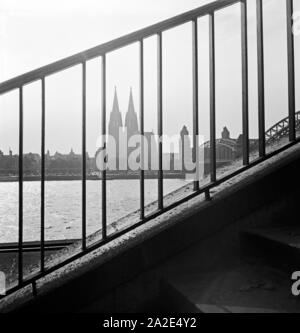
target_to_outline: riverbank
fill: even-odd
[[[82,175],[47,175],[45,178],[46,181],[69,181],[82,180]],[[106,180],[118,180],[118,179],[122,180],[139,179],[141,175],[138,173],[130,174],[106,173]],[[185,179],[185,174],[181,172],[164,172],[164,179]],[[19,177],[17,176],[0,176],[0,182],[19,182]],[[41,181],[41,176],[24,176],[22,181]],[[157,173],[148,173],[150,174],[145,173],[145,179],[157,179],[158,176]],[[87,180],[100,180],[103,178],[97,175],[87,175]]]

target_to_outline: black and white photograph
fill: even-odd
[[[98,329],[115,328],[134,330],[148,328],[200,328],[207,314],[215,314],[210,320],[215,322],[224,314],[300,314],[300,0],[0,0],[0,314],[29,315],[48,314],[48,321],[55,323],[55,314],[74,314],[92,319]]]

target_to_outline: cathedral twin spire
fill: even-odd
[[[118,99],[116,86],[115,88],[112,111],[111,110],[109,125],[109,135],[113,136],[117,141],[119,137],[119,129],[123,127],[122,116],[119,108],[119,104]],[[132,88],[130,88],[130,92],[129,101],[127,112],[125,118],[125,127],[127,130],[128,138],[129,138],[133,135],[138,133],[138,124],[137,115],[135,111],[132,92]]]

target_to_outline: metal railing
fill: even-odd
[[[19,202],[18,267],[18,285],[10,289],[8,293],[13,292],[26,285],[32,284],[34,290],[35,282],[40,278],[58,269],[89,252],[122,235],[163,213],[200,194],[205,193],[206,199],[210,199],[210,190],[214,187],[256,165],[262,161],[300,141],[296,138],[295,121],[295,78],[294,37],[292,31],[293,0],[286,0],[287,15],[288,75],[289,103],[289,143],[272,153],[266,154],[265,124],[264,75],[264,65],[263,0],[256,0],[257,34],[258,88],[259,104],[258,108],[259,122],[259,158],[250,162],[249,157],[248,64],[247,0],[219,0],[183,14],[103,44],[53,63],[7,81],[0,84],[0,95],[16,89],[19,91]],[[198,91],[199,87],[198,78],[198,18],[208,16],[209,20],[210,123],[210,174],[211,182],[201,188],[198,179],[194,183],[194,191],[185,197],[167,206],[164,205],[163,194],[163,151],[162,140],[159,144],[158,201],[158,209],[149,215],[145,216],[144,182],[145,178],[143,167],[140,173],[140,221],[123,230],[107,236],[107,218],[106,171],[102,171],[102,239],[87,247],[86,220],[86,89],[86,62],[97,57],[102,57],[101,85],[102,97],[102,134],[106,135],[106,57],[108,53],[129,45],[133,43],[139,43],[140,115],[140,133],[144,134],[144,38],[157,35],[157,88],[158,102],[157,106],[158,124],[158,135],[162,138],[163,132],[162,75],[163,71],[162,52],[163,43],[162,32],[188,22],[192,22],[193,76],[193,146],[198,147],[198,134],[199,110]],[[45,79],[51,75],[76,65],[82,65],[82,238],[82,251],[74,255],[54,266],[45,267],[45,123],[46,92]],[[217,178],[216,147],[216,114],[215,17],[215,12],[236,4],[240,4],[241,26],[242,98],[243,139],[243,167],[221,178]],[[41,238],[40,245],[40,271],[26,279],[23,273],[23,254],[24,250],[23,233],[23,86],[36,81],[41,81],[42,118],[41,123],[41,196],[40,226]]]

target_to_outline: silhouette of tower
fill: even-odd
[[[222,139],[226,139],[224,140],[228,139],[226,140],[230,139],[230,133],[227,127],[224,127],[222,133],[221,132]]]
[[[119,169],[119,139],[120,133],[122,130],[122,116],[119,107],[117,92],[116,86],[115,88],[114,97],[112,110],[110,114],[110,117],[108,129],[108,134],[112,137],[114,138],[116,146],[116,156],[110,156],[107,158],[111,159],[115,159],[117,170]],[[108,151],[110,146],[111,145],[115,144],[108,141]]]
[[[186,126],[184,125],[180,133],[179,153],[180,153],[181,160],[182,166],[182,171],[185,173],[187,170],[187,166],[192,160],[192,151],[191,144],[189,136],[189,132]]]
[[[129,141],[131,137],[139,133],[137,115],[135,111],[134,105],[132,92],[132,88],[130,88],[130,92],[129,101],[127,112],[125,118],[125,130],[127,130],[127,139],[129,143]],[[129,157],[131,153],[131,152],[135,150],[135,147],[129,147],[129,145],[128,144],[127,157],[127,162],[129,161]]]
[[[125,119],[125,128],[127,128],[128,139],[132,136],[136,134],[138,134],[139,130],[138,129],[138,124],[137,115],[135,111],[134,105],[132,92],[132,88],[130,88],[130,92],[128,108]]]
[[[113,137],[114,137],[116,141],[119,137],[119,129],[122,128],[122,116],[119,107],[117,92],[116,86],[115,89],[113,104],[112,110],[110,114],[109,126],[108,133]]]

